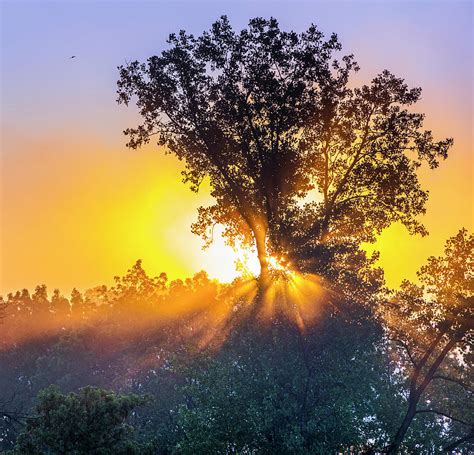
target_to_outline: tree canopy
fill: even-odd
[[[65,396],[56,387],[49,387],[39,394],[39,402],[36,408],[36,414],[28,419],[25,429],[19,436],[12,454],[29,454],[33,455],[45,453],[56,454],[92,454],[101,455],[151,453],[145,446],[141,447],[133,441],[131,435],[133,428],[125,423],[133,409],[145,403],[146,398],[135,395],[118,395],[114,393],[91,387],[82,388],[78,393],[71,393]]]
[[[408,87],[404,80],[384,70],[367,85],[352,89],[349,78],[359,68],[352,55],[335,58],[342,47],[334,33],[328,39],[313,25],[301,33],[282,31],[275,19],[253,18],[246,29],[235,32],[224,15],[209,30],[196,37],[183,31],[169,36],[168,49],[142,63],[135,61],[119,68],[118,102],[128,104],[135,97],[143,123],[124,132],[131,138],[128,145],[135,149],[156,137],[159,144],[185,162],[184,180],[196,192],[204,178],[209,177],[215,204],[209,207],[201,207],[193,231],[209,242],[213,225],[220,222],[225,228],[224,234],[231,244],[237,240],[255,244],[263,273],[267,272],[269,255],[277,255],[293,262],[296,268],[325,248],[374,240],[374,236],[393,222],[400,221],[413,233],[427,233],[415,216],[424,213],[428,193],[421,187],[416,170],[424,162],[433,169],[446,157],[453,140],[435,141],[431,132],[423,129],[424,114],[412,113],[408,108],[420,99],[421,89]]]
[[[307,303],[316,309],[316,318],[302,327],[284,313],[274,313],[272,320],[248,319],[248,302],[242,294],[249,282],[215,283],[200,272],[193,279],[168,281],[164,274],[154,278],[146,274],[139,260],[123,277],[117,277],[112,287],[99,286],[83,294],[74,289],[69,299],[40,285],[32,296],[25,290],[7,295],[0,350],[0,452],[16,447],[17,453],[61,453],[61,446],[73,453],[91,453],[91,447],[106,436],[119,435],[102,453],[145,453],[150,447],[151,453],[266,453],[323,454],[336,452],[375,453],[472,453],[474,420],[472,361],[472,291],[473,237],[463,230],[448,240],[444,256],[430,258],[419,274],[420,284],[406,282],[386,299],[363,304],[373,294],[358,287],[339,300],[322,303],[313,295]],[[146,406],[136,408],[142,399],[128,393],[154,397]],[[60,390],[48,389],[35,398],[40,390],[54,383]],[[113,393],[95,388],[81,390],[86,385],[117,391]],[[283,295],[276,295],[275,306],[282,305]],[[128,411],[120,416],[121,402]],[[380,309],[379,318],[373,311],[377,304]]]
[[[472,368],[474,324],[473,316],[474,298],[474,236],[468,234],[467,229],[461,229],[456,235],[446,241],[445,255],[441,257],[430,257],[426,265],[421,268],[418,274],[421,286],[404,280],[399,290],[395,292],[393,301],[382,308],[389,336],[401,348],[407,375],[408,392],[406,413],[388,449],[388,453],[397,453],[413,419],[421,414],[431,413],[447,420],[446,427],[460,425],[464,435],[459,441],[472,439],[474,430],[474,404],[472,400],[473,385]],[[420,409],[417,405],[424,401],[425,406]],[[441,398],[438,394],[437,388],[442,389]]]

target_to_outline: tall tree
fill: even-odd
[[[143,63],[135,62],[119,67],[118,102],[128,104],[135,95],[144,124],[124,131],[131,138],[127,146],[136,149],[156,135],[159,144],[185,162],[184,180],[196,192],[205,177],[209,177],[215,204],[201,209],[192,230],[210,242],[212,226],[220,222],[225,228],[225,235],[231,244],[238,240],[255,244],[263,275],[267,275],[269,254],[284,255],[301,267],[302,257],[334,245],[374,240],[374,235],[395,221],[401,222],[412,232],[425,233],[425,229],[414,217],[424,212],[427,193],[420,186],[416,171],[423,161],[433,168],[446,156],[452,140],[434,141],[432,133],[422,129],[424,115],[411,112],[406,108],[419,100],[421,89],[409,89],[404,81],[385,71],[360,88],[350,88],[349,75],[359,69],[351,54],[336,60],[334,54],[342,49],[336,34],[325,40],[323,34],[313,25],[303,33],[281,31],[276,20],[257,18],[250,20],[248,27],[237,33],[231,27],[225,15],[198,38],[183,31],[169,36],[169,49]]]
[[[458,444],[474,439],[474,404],[471,397],[474,390],[471,363],[472,365],[474,324],[473,316],[474,294],[474,236],[461,229],[457,235],[449,239],[446,244],[444,257],[430,257],[426,266],[422,267],[418,274],[422,287],[406,281],[395,295],[394,301],[384,310],[390,336],[400,347],[408,374],[407,408],[406,413],[387,450],[388,453],[397,453],[413,420],[417,415],[429,413],[437,415],[453,424],[461,425],[466,432],[458,440]],[[453,394],[448,401],[445,397],[451,386]],[[418,407],[420,403],[426,404],[422,408]],[[453,441],[448,447],[454,449]],[[459,399],[459,394],[463,394],[463,398]]]

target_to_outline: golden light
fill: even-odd
[[[196,263],[203,264],[206,271],[212,278],[216,278],[223,283],[229,283],[241,276],[248,278],[254,277],[258,277],[260,270],[259,262],[256,254],[254,250],[239,245],[232,247],[227,244],[222,236],[223,231],[222,226],[217,225],[214,230],[215,235],[212,244],[202,252],[199,256],[195,258]]]
[[[268,258],[268,264],[270,269],[276,272],[281,272],[285,274],[286,275],[291,275],[295,273],[292,269],[292,265],[284,256],[280,256],[270,255]]]
[[[329,293],[322,279],[316,275],[308,273],[301,273],[291,269],[289,264],[284,264],[278,263],[278,268],[274,270],[270,283],[263,295],[259,315],[264,320],[272,320],[275,316],[282,315],[296,324],[302,332],[316,322],[327,300]]]
[[[309,326],[316,322],[328,293],[322,279],[313,274],[296,272],[293,268],[293,264],[282,254],[269,255],[267,259],[271,277],[269,284],[264,290],[259,291],[263,293],[258,297],[258,277],[260,273],[260,266],[255,248],[246,248],[240,245],[234,248],[226,245],[222,237],[218,235],[206,253],[214,257],[218,256],[225,257],[227,261],[217,261],[219,269],[212,270],[210,274],[228,282],[239,277],[244,280],[245,285],[231,286],[229,294],[231,300],[243,299],[247,308],[255,308],[257,316],[264,321],[270,321],[274,318],[282,315],[292,321],[303,331]],[[216,326],[221,336],[224,332],[222,322],[227,320],[232,311],[229,306],[220,317]],[[216,330],[211,330],[207,327],[207,334],[214,339]],[[234,267],[230,266],[229,256],[233,259]],[[206,342],[210,341],[208,336]]]
[[[233,247],[227,245],[221,235],[220,229],[216,228],[217,235],[212,244],[205,250],[204,254],[206,257],[206,270],[210,275],[222,282],[230,282],[239,277],[252,278],[257,278],[260,273],[260,265],[255,248],[251,248],[240,245]],[[268,265],[271,272],[276,276],[285,276],[288,278],[295,273],[292,267],[292,263],[286,259],[283,255],[270,255],[268,258]]]
[[[215,344],[217,340],[223,341],[234,323],[246,314],[253,314],[263,322],[269,322],[282,316],[292,321],[303,332],[310,326],[316,323],[321,314],[328,296],[328,292],[322,279],[314,274],[298,272],[293,268],[293,264],[282,254],[269,255],[267,259],[270,272],[270,280],[268,285],[264,288],[259,287],[260,265],[255,248],[247,248],[240,245],[231,249],[220,235],[214,239],[213,244],[207,249],[205,254],[215,258],[219,256],[227,260],[216,261],[217,268],[210,271],[210,275],[226,281],[237,280],[229,286],[225,304],[211,310],[212,316],[212,324],[208,318],[204,331],[205,335],[201,340],[200,345]],[[229,257],[233,260],[234,266],[230,266]],[[241,303],[234,306],[239,300]]]

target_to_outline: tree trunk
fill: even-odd
[[[260,265],[260,271],[259,284],[261,297],[268,287],[270,282],[270,275],[268,261],[268,255],[266,243],[266,230],[262,228],[257,228],[253,230],[256,243],[257,252]]]
[[[409,406],[406,414],[392,442],[389,446],[386,452],[388,454],[397,454],[399,447],[403,440],[410,426],[412,421],[416,414],[417,400],[410,397],[409,400]]]
[[[269,278],[269,271],[267,251],[266,246],[266,241],[264,237],[262,240],[257,240],[257,252],[260,265],[260,278],[261,284],[266,284]]]
[[[417,383],[419,374],[422,370],[435,348],[439,343],[445,332],[441,332],[433,341],[424,357],[424,360],[417,366],[418,371],[414,375],[411,380],[411,391],[409,397],[409,406],[404,419],[386,453],[391,454],[396,453],[406,434],[417,411],[417,406],[422,394],[431,381],[435,373],[447,355],[453,348],[456,344],[458,340],[456,338],[452,339],[446,344],[429,368],[420,385],[417,388]]]

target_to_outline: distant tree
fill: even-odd
[[[71,292],[70,301],[70,311],[72,316],[79,319],[84,319],[89,315],[91,308],[85,308],[85,302],[83,294],[74,287]]]
[[[59,289],[55,289],[51,298],[51,308],[58,319],[62,320],[66,320],[70,313],[70,303],[68,299],[61,294]]]
[[[33,312],[39,315],[47,313],[51,310],[51,306],[49,300],[48,301],[47,289],[46,285],[41,285],[35,286],[35,290],[31,297],[31,304]]]
[[[157,298],[164,294],[168,278],[165,273],[161,273],[159,277],[149,277],[142,266],[142,261],[138,259],[131,269],[128,270],[126,275],[122,277],[114,276],[115,285],[106,291],[106,300],[109,302],[114,302],[116,306],[125,304],[130,305],[140,302],[147,302],[151,303],[157,300]]]
[[[101,385],[100,381],[101,377],[96,374],[94,374],[98,368],[96,359],[94,359],[92,350],[87,347],[85,336],[78,333],[68,331],[63,333],[57,342],[48,348],[44,354],[39,356],[36,360],[36,367],[34,373],[31,377],[31,383],[38,391],[52,384],[57,385],[62,392],[67,392],[76,391],[81,387],[88,385]]]
[[[0,296],[0,321],[6,317],[6,311],[8,303],[8,302],[4,300],[3,296]]]
[[[406,413],[387,450],[388,453],[397,453],[415,417],[427,414],[433,414],[447,421],[458,437],[446,445],[445,450],[453,450],[463,443],[474,441],[474,404],[472,397],[474,390],[474,378],[472,374],[474,321],[473,315],[474,301],[474,237],[463,228],[457,235],[449,239],[446,244],[444,257],[430,257],[427,264],[421,268],[418,274],[421,286],[405,281],[395,295],[394,299],[384,311],[390,338],[401,348],[402,360],[408,374],[407,406]],[[425,405],[419,408],[419,404]]]
[[[33,311],[33,303],[29,292],[27,289],[23,289],[14,293],[9,293],[5,304],[5,308],[9,308],[8,315],[11,318],[15,318],[22,315],[31,315]]]
[[[212,227],[219,222],[225,227],[224,235],[231,244],[238,240],[256,245],[262,276],[268,276],[268,255],[281,254],[299,268],[310,250],[313,256],[339,245],[373,241],[376,234],[394,222],[401,222],[413,233],[427,233],[415,216],[424,212],[428,193],[421,188],[416,170],[424,161],[433,169],[446,156],[453,140],[434,141],[431,131],[422,130],[424,115],[411,112],[406,108],[420,100],[420,88],[409,89],[403,80],[385,71],[360,88],[349,88],[349,75],[359,69],[351,54],[337,61],[333,55],[342,48],[335,34],[325,41],[323,35],[314,25],[302,33],[282,31],[275,19],[252,18],[247,28],[236,34],[227,20],[224,16],[198,38],[183,31],[169,36],[170,48],[142,63],[135,61],[119,68],[118,102],[128,104],[135,95],[144,124],[124,132],[131,138],[127,146],[136,149],[156,135],[159,144],[185,162],[184,180],[197,192],[204,178],[209,177],[215,205],[200,208],[198,221],[191,228],[208,242],[212,240]]]
[[[104,455],[121,454],[150,453],[145,446],[140,447],[133,439],[133,428],[127,424],[127,420],[135,408],[144,404],[147,399],[136,395],[122,395],[91,387],[82,388],[78,394],[74,393],[63,395],[52,385],[40,393],[38,397],[39,402],[36,408],[36,415],[32,415],[27,421],[26,427],[19,437],[16,445],[12,453],[25,455],[32,454],[98,454]]]

